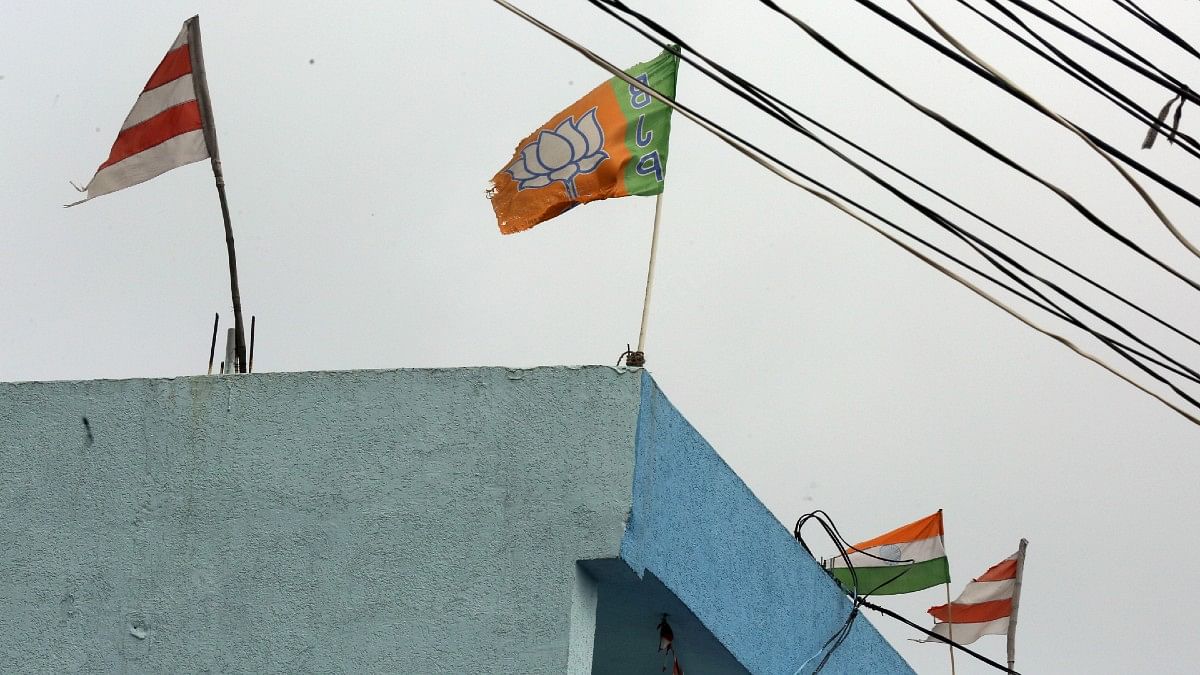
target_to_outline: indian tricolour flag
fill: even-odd
[[[857,594],[862,595],[885,595],[909,593],[949,582],[948,562],[944,548],[942,514],[940,510],[934,514],[848,548],[846,552],[857,576]],[[843,557],[839,556],[828,562],[832,574],[847,591],[855,589],[854,578]]]

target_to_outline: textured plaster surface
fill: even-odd
[[[670,613],[684,667],[692,674],[792,673],[839,625],[850,607],[836,587],[672,406],[644,372],[589,367],[519,370],[495,368],[329,372],[143,380],[0,384],[0,672],[310,672],[517,673],[658,672],[656,625],[662,613]],[[863,619],[825,672],[911,673],[910,669]]]
[[[687,421],[680,415],[648,376],[643,375],[632,515],[622,545],[622,557],[638,575],[650,573],[677,596],[750,673],[792,675],[843,624],[851,605],[838,588]],[[823,673],[913,673],[910,667],[863,617],[859,616],[847,640],[830,660]]]
[[[594,367],[517,370],[499,368],[276,374],[148,380],[0,384],[0,672],[270,672],[563,673],[571,645],[588,650],[590,637],[569,634],[573,612],[587,622],[589,589],[576,578],[576,560],[616,556],[629,507],[640,375]]]

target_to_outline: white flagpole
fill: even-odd
[[[639,365],[644,364],[644,351],[648,320],[648,312],[651,296],[656,262],[662,207],[663,195],[661,191],[657,196],[656,202],[650,254],[642,315],[638,342],[636,350],[639,363],[630,365]]]
[[[953,643],[953,617],[952,613],[953,603],[950,595],[949,576],[945,585],[947,603],[947,621],[948,639]],[[947,644],[949,651],[951,670],[951,675],[956,675],[954,648],[952,644]],[[942,522],[943,533],[941,536],[944,553],[945,551],[944,522]],[[939,521],[942,515],[942,509],[938,509]]]
[[[947,620],[946,624],[948,632],[948,639],[953,643],[953,620],[952,609],[953,603],[951,599],[950,592],[949,581],[945,584],[947,603]],[[953,645],[948,645],[950,657],[951,671],[952,675],[956,675],[954,649]]]
[[[204,66],[198,15],[187,20],[189,50],[198,103],[202,120],[203,131],[211,162],[223,217],[226,238],[234,319],[234,333],[235,361],[230,372],[247,373],[246,343],[236,263],[236,256],[229,209],[225,191],[225,184],[218,147],[214,120]]]
[[[1009,671],[1013,670],[1015,662],[1015,634],[1018,617],[1019,601],[1022,586],[1027,540],[1022,538],[1020,542],[1017,559],[1016,575],[1012,599],[1012,607],[1007,636],[1007,663]]]

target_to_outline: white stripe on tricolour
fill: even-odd
[[[121,126],[121,130],[127,129],[156,115],[170,107],[192,100],[196,99],[193,76],[189,73],[156,88],[142,93],[137,100],[133,108]]]
[[[197,129],[174,137],[160,144],[128,157],[97,172],[88,186],[88,199],[116,191],[145,181],[171,169],[209,157],[202,129]]]
[[[982,582],[970,582],[955,601],[956,604],[976,604],[984,602],[1007,599],[1012,597],[1016,579],[1007,579],[1009,580]]]
[[[1010,618],[1004,617],[993,621],[978,623],[953,623],[953,641],[964,645],[972,643],[984,635],[1000,635],[1007,634]],[[939,635],[950,638],[950,624],[942,623],[936,623],[932,630]],[[926,638],[923,642],[940,642],[933,638]]]
[[[925,539],[897,545],[890,544],[868,548],[863,550],[873,555],[896,560],[912,560],[917,563],[946,556],[940,536],[936,536]],[[849,551],[851,562],[857,567],[874,567],[887,566],[896,564],[882,561],[860,552]],[[845,561],[839,556],[833,559],[834,567],[845,567]],[[896,553],[898,547],[900,553]]]

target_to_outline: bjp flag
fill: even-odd
[[[615,76],[591,91],[524,139],[517,147],[512,159],[493,179],[489,194],[501,233],[508,234],[529,229],[580,204],[603,199],[633,195],[657,195],[663,191],[667,160],[671,108],[642,89]],[[674,98],[679,58],[669,49],[651,61],[639,64],[625,71],[634,79],[669,98]]]

